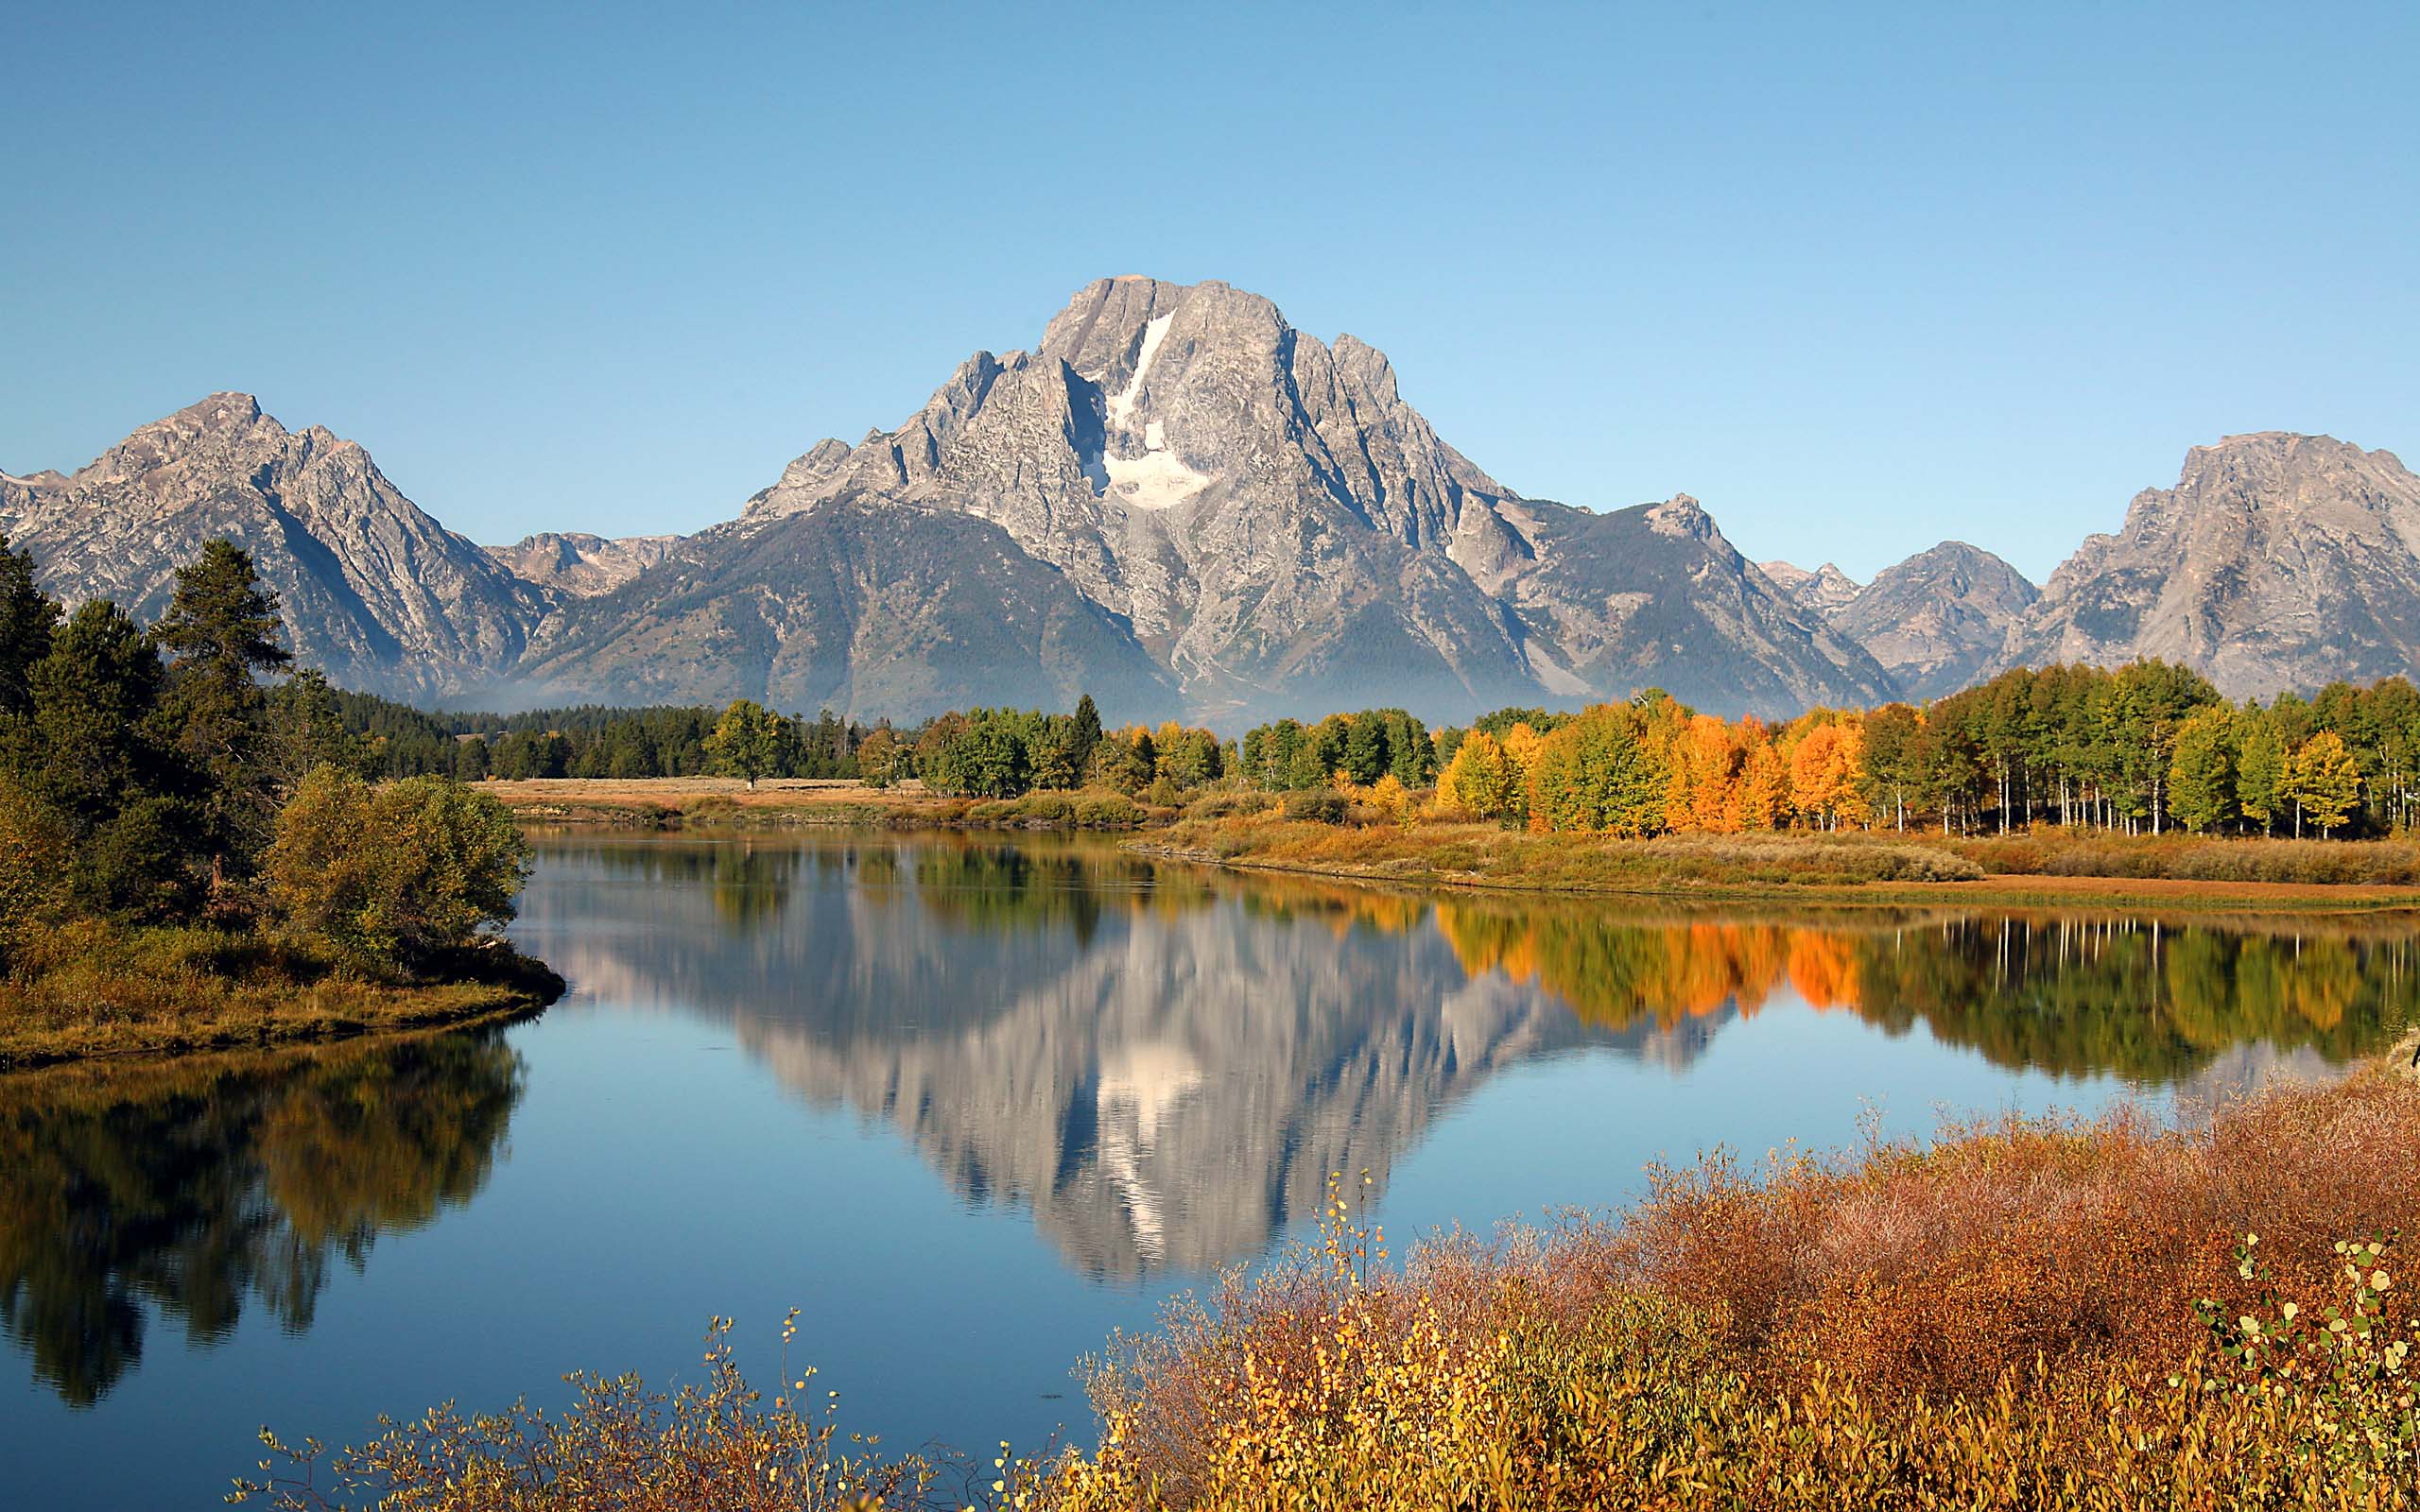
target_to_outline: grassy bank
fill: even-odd
[[[0,983],[0,1071],[87,1058],[155,1055],[335,1038],[424,1026],[464,1023],[530,1012],[560,996],[563,984],[549,969],[499,942],[457,953],[423,978],[366,971],[324,946],[206,927],[122,927],[87,920],[39,931],[20,945]]]
[[[1285,810],[1207,802],[1141,844],[1161,853],[1231,866],[1407,883],[1567,893],[1660,893],[1719,898],[1780,895],[1874,902],[1962,900],[2016,904],[2086,902],[2116,906],[2369,909],[2420,907],[2420,846],[2410,842],[2335,842],[2169,837],[2137,839],[2045,834],[1977,840],[1881,833],[1673,835],[1639,840],[1577,833],[1534,834],[1486,824],[1421,819],[1406,824],[1292,818]]]
[[[2420,1505],[2403,1232],[2420,1226],[2420,1086],[2382,1067],[2336,1086],[2279,1091],[2180,1128],[2125,1112],[2094,1123],[2002,1119],[1950,1128],[1927,1143],[1876,1143],[1838,1158],[1778,1156],[1752,1168],[1725,1156],[1651,1174],[1650,1195],[1626,1214],[1421,1244],[1399,1264],[1356,1218],[1355,1184],[1340,1179],[1319,1244],[1172,1309],[1154,1331],[1115,1340],[1086,1372],[1106,1435],[1091,1454],[997,1459],[962,1487],[925,1457],[887,1455],[789,1397],[813,1383],[789,1366],[769,1402],[753,1396],[732,1365],[717,1321],[702,1383],[673,1399],[623,1381],[581,1380],[572,1412],[466,1418],[446,1408],[331,1459],[272,1457],[277,1482],[254,1494],[286,1510],[383,1493],[390,1508],[1010,1506],[1091,1512],[1188,1508],[2375,1508]]]
[[[1014,799],[990,800],[938,796],[912,789],[875,788],[856,781],[766,780],[753,789],[735,778],[675,778],[629,780],[563,778],[489,782],[479,784],[525,822],[551,825],[596,825],[652,830],[838,827],[923,829],[1132,830],[1171,817],[1174,811],[1150,807],[1114,791],[1036,792]]]

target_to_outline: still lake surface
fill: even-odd
[[[1329,1172],[1368,1173],[1390,1240],[1634,1198],[1651,1160],[1856,1142],[1861,1121],[1921,1136],[1945,1112],[2095,1110],[2130,1097],[2187,1117],[2230,1090],[2274,1075],[2321,1075],[2393,1038],[2420,1002],[2420,961],[2403,924],[2297,921],[2263,926],[1967,911],[1690,911],[1653,902],[1424,897],[1150,863],[1099,842],[831,833],[782,838],[548,838],[514,935],[574,986],[544,1016],[510,1028],[152,1066],[0,1077],[0,1502],[43,1509],[209,1506],[250,1462],[256,1429],[357,1441],[382,1413],[562,1401],[563,1370],[640,1371],[658,1385],[694,1377],[709,1316],[733,1315],[742,1357],[769,1383],[782,1314],[804,1310],[794,1356],[843,1395],[843,1421],[890,1444],[1032,1447],[1092,1428],[1072,1365],[1115,1329],[1147,1327],[1165,1298],[1310,1232]]]

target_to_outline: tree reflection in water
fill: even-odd
[[[424,1226],[447,1208],[467,1203],[486,1182],[523,1090],[522,1064],[496,1029],[416,1037],[338,1047],[122,1067],[79,1068],[0,1077],[0,1328],[31,1357],[35,1378],[76,1405],[94,1404],[140,1362],[150,1315],[181,1320],[190,1342],[212,1343],[233,1333],[248,1299],[255,1299],[290,1331],[305,1329],[336,1259],[361,1267],[379,1234]]]

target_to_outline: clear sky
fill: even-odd
[[[1948,535],[1995,548],[2038,578],[2143,487],[2171,483],[2186,447],[2239,430],[2296,428],[2420,454],[2420,7],[2158,6],[1035,7],[121,5],[10,0],[0,11],[8,94],[0,112],[0,469],[74,468],[134,426],[221,387],[251,389],[289,426],[321,423],[363,442],[403,490],[455,528],[490,542],[543,528],[689,530],[726,517],[818,438],[896,424],[974,349],[1029,346],[1070,292],[1104,273],[1221,279],[1265,294],[1314,335],[1349,331],[1391,352],[1408,396],[1466,454],[1517,490],[1607,508],[1690,491],[1750,556],[1836,560],[1859,576]]]

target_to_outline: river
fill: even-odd
[[[2420,954],[2391,925],[1918,910],[1683,909],[1664,902],[1423,896],[1146,862],[1108,842],[836,833],[722,838],[547,837],[513,935],[573,984],[561,1004],[515,1027],[175,1062],[0,1076],[0,1458],[9,1504],[49,1509],[209,1507],[252,1459],[257,1429],[345,1441],[448,1398],[469,1409],[562,1400],[571,1368],[687,1380],[711,1316],[734,1316],[742,1357],[769,1379],[783,1314],[804,1309],[791,1363],[814,1362],[850,1424],[889,1444],[1037,1447],[1092,1427],[1073,1366],[1116,1329],[1147,1327],[1165,1299],[1310,1232],[1330,1173],[1369,1174],[1373,1217],[1392,1240],[1632,1199],[1652,1160],[1855,1143],[1867,1128],[1922,1137],[1946,1113],[2099,1109],[2130,1098],[2190,1120],[2213,1099],[2273,1075],[2321,1076],[2392,1039],[2420,998]]]

